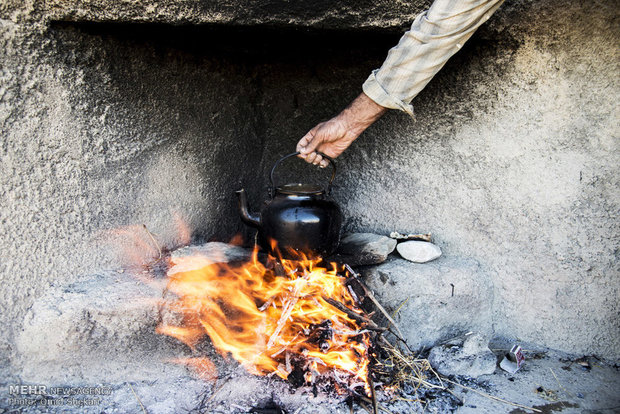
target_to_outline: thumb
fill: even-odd
[[[315,151],[318,145],[322,142],[317,133],[319,129],[320,124],[313,128],[298,142],[297,149],[302,155],[306,155],[311,153]]]

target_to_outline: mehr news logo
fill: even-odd
[[[112,391],[110,387],[50,387],[43,385],[9,385],[8,389],[10,397],[7,399],[8,405],[21,406],[77,406],[81,407],[98,405],[102,402],[100,396],[104,396],[111,395]]]

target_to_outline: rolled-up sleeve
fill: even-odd
[[[363,92],[382,107],[401,110],[413,116],[412,100],[444,65],[450,57],[456,53],[471,36],[480,25],[487,21],[504,0],[436,0],[429,9],[417,16],[410,29],[403,36],[395,47],[390,50],[386,59],[380,69],[374,70],[363,85]]]

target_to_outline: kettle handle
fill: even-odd
[[[271,186],[269,190],[269,194],[272,198],[275,194],[275,187],[276,189],[274,178],[274,173],[278,165],[283,161],[291,157],[297,156],[301,152],[293,152],[295,153],[288,154],[276,161],[270,172],[270,180]],[[331,193],[332,184],[335,178],[336,172],[336,166],[334,160],[330,157],[322,153],[319,153],[323,158],[327,159],[332,167],[332,174],[328,184],[327,190],[327,194],[330,195]]]

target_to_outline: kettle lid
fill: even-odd
[[[276,192],[281,194],[294,195],[320,195],[325,193],[325,190],[321,186],[314,184],[291,183],[276,187]]]

